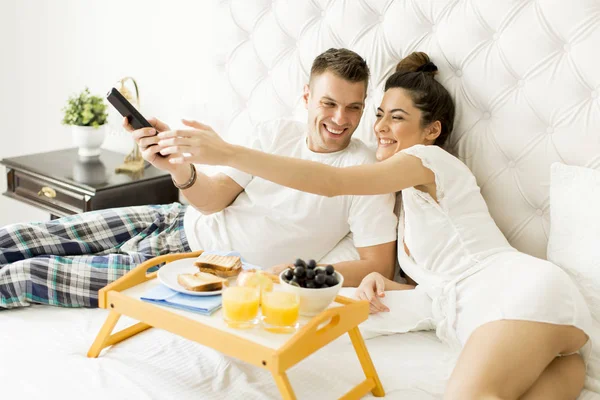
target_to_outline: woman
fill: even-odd
[[[583,386],[585,366],[578,352],[588,340],[591,317],[583,298],[565,273],[553,264],[519,252],[510,246],[492,219],[472,173],[464,164],[441,148],[451,133],[454,119],[454,105],[448,91],[433,78],[437,69],[425,53],[413,53],[399,63],[396,71],[386,82],[384,95],[374,128],[378,141],[377,157],[380,163],[341,169],[307,161],[270,155],[225,143],[208,127],[198,124],[198,130],[186,132],[164,132],[159,135],[163,154],[182,154],[173,161],[227,165],[292,188],[325,196],[379,194],[402,191],[398,244],[399,262],[408,275],[425,288],[433,299],[438,336],[449,343],[461,346],[462,350],[446,391],[447,399],[575,399]],[[372,301],[372,312],[384,309],[373,292],[408,288],[377,274],[369,274],[358,288],[359,296]]]

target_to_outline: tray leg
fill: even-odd
[[[100,330],[94,342],[87,353],[87,357],[92,358],[97,358],[101,351],[105,346],[106,341],[110,335],[121,315],[114,311],[110,311],[108,316],[105,322]]]
[[[280,391],[283,400],[296,400],[296,398],[288,378],[285,372],[280,373],[272,372],[273,377]]]
[[[385,396],[385,390],[384,390],[375,368],[358,327],[355,327],[348,331],[348,332],[357,355],[366,377],[371,379],[375,384],[375,386],[371,392],[376,397],[381,397]]]
[[[121,315],[113,311],[111,311],[90,349],[87,355],[90,358],[96,358],[104,348],[111,346],[137,334],[151,328],[152,326],[142,322],[138,322],[138,323],[111,335],[111,333],[115,326]]]

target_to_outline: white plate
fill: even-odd
[[[194,266],[195,258],[185,258],[183,259],[173,261],[161,267],[158,272],[157,277],[160,282],[171,289],[181,293],[197,296],[211,296],[221,294],[222,290],[200,292],[187,290],[178,283],[177,278],[179,274],[200,272],[198,268]]]

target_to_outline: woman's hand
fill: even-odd
[[[379,272],[373,272],[364,277],[356,291],[355,295],[358,299],[370,301],[370,313],[373,314],[380,312],[388,312],[390,309],[381,302],[380,298],[385,296],[385,285],[386,279]]]
[[[274,275],[279,276],[281,272],[294,266],[292,265],[294,264],[287,263],[285,264],[280,264],[270,267],[272,268],[267,269],[267,273],[268,272]]]
[[[182,164],[193,163],[211,165],[227,165],[227,161],[233,154],[233,146],[222,140],[216,132],[208,126],[196,121],[182,120],[183,124],[196,129],[184,130],[169,130],[158,134],[158,144],[160,148],[160,154],[164,156],[169,156],[169,162],[172,164]]]

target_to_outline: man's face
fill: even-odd
[[[365,82],[350,82],[328,71],[313,77],[311,84],[305,86],[303,96],[308,113],[308,146],[311,151],[322,153],[329,153],[342,150],[347,147],[355,130],[359,124],[363,112],[366,93]]]

